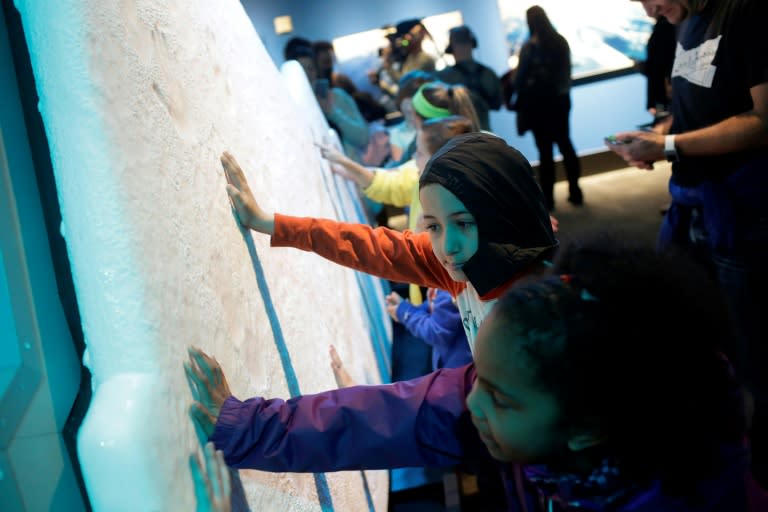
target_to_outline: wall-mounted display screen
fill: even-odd
[[[541,0],[535,4],[513,0],[498,0],[498,4],[510,57],[509,66],[515,69],[519,52],[529,35],[526,19],[526,10],[533,5],[539,5],[544,9],[557,31],[567,39],[571,50],[573,79],[596,79],[603,75],[608,76],[618,71],[632,68],[635,61],[645,60],[645,49],[655,21],[647,16],[639,2],[594,0],[583,0],[576,2],[569,0]]]

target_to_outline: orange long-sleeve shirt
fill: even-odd
[[[345,223],[326,219],[295,217],[275,214],[274,233],[271,239],[272,247],[291,247],[315,253],[338,264],[392,281],[417,284],[423,286],[447,290],[455,297],[470,347],[474,352],[474,343],[479,325],[503,291],[511,285],[511,281],[481,297],[470,283],[454,281],[433,253],[429,233],[414,233],[408,230],[401,232],[384,227],[374,228],[364,224]]]

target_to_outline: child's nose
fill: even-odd
[[[485,416],[483,412],[482,401],[482,393],[477,390],[477,386],[475,385],[467,396],[466,403],[468,409],[473,417],[479,420],[485,421]]]
[[[447,255],[451,255],[459,253],[461,249],[461,241],[457,235],[453,231],[453,230],[447,229],[443,243],[444,251]]]

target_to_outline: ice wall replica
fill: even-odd
[[[289,214],[363,220],[354,189],[330,174],[313,142],[326,138],[328,130],[305,78],[288,65],[279,74],[238,1],[63,0],[55,2],[17,0],[32,60],[61,203],[63,223],[87,346],[85,361],[93,375],[94,397],[78,438],[78,451],[90,499],[96,511],[194,510],[194,497],[186,457],[198,444],[187,412],[191,399],[182,369],[188,344],[197,345],[220,360],[234,393],[242,398],[255,395],[286,397],[335,387],[328,357],[328,344],[334,342],[356,380],[379,383],[388,375],[388,331],[380,281],[336,266],[315,255],[289,249],[270,249],[268,237],[242,231],[229,207],[219,155],[228,149],[246,169],[252,189],[265,209]],[[302,475],[240,471],[235,510],[386,510],[387,484],[386,471]]]

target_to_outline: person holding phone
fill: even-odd
[[[761,0],[641,0],[648,16],[663,16],[677,28],[677,50],[672,72],[671,128],[668,135],[638,131],[616,133],[616,139],[631,141],[627,144],[607,146],[630,164],[645,169],[652,169],[655,160],[671,161],[672,172],[669,185],[672,202],[664,218],[659,236],[659,249],[682,248],[704,262],[718,279],[732,324],[732,342],[728,350],[745,385],[748,410],[753,410],[751,432],[753,472],[763,486],[768,486],[768,302],[768,200],[768,41],[764,26],[768,16],[768,2]]]

